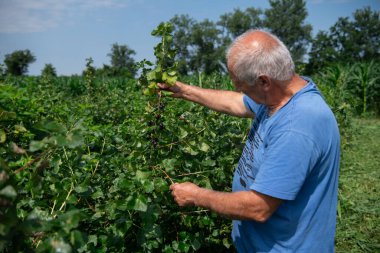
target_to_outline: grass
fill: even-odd
[[[380,197],[379,193],[380,189],[380,119],[355,119],[353,123],[355,130],[355,135],[351,144],[347,149],[343,151],[342,162],[340,173],[339,200],[340,203],[338,213],[337,233],[336,238],[336,253],[357,252],[380,252]]]

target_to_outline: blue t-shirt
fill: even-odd
[[[244,103],[255,115],[243,152],[234,175],[232,191],[239,191],[253,190],[263,194],[285,200],[265,223],[246,220],[234,220],[232,235],[233,241],[239,253],[246,252],[296,252],[319,253],[334,252],[334,244],[340,152],[340,140],[338,127],[334,115],[311,80],[304,78],[309,83],[298,92],[278,111],[273,116],[268,117],[266,106],[257,104],[247,96],[244,96]]]

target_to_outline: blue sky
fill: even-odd
[[[99,67],[110,62],[108,55],[113,43],[126,44],[137,53],[134,57],[137,62],[145,58],[150,60],[154,60],[153,47],[158,41],[149,34],[162,21],[167,21],[177,14],[186,14],[197,20],[211,19],[216,22],[222,14],[232,11],[237,8],[244,10],[248,7],[253,7],[265,9],[270,6],[267,0],[143,0],[0,0],[0,63],[3,63],[4,55],[17,50],[30,49],[38,60],[29,66],[29,74],[38,76],[45,64],[50,62],[55,67],[59,75],[80,74],[84,68],[86,58],[92,57],[94,61],[94,66]],[[380,10],[380,0],[306,0],[309,15],[306,22],[313,26],[313,34],[320,30],[327,30],[341,17],[350,16],[357,9],[369,6],[374,10]]]

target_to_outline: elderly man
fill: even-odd
[[[175,86],[169,87],[164,84],[159,84],[160,88],[173,92],[172,96],[195,102],[217,111],[240,117],[248,117],[254,119],[241,157],[234,175],[232,192],[220,192],[202,188],[190,182],[171,185],[172,194],[176,202],[181,206],[189,206],[193,205],[209,209],[233,220],[232,239],[238,252],[333,252],[336,221],[337,191],[339,170],[340,144],[339,132],[334,115],[311,80],[295,74],[294,64],[287,48],[278,38],[271,34],[260,30],[250,30],[236,39],[228,50],[227,61],[230,76],[236,88],[236,92],[205,89],[177,82]]]

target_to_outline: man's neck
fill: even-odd
[[[279,110],[300,90],[307,84],[307,81],[306,81],[299,76],[298,75],[294,75],[291,80],[279,83],[276,87],[272,101],[270,104],[267,104],[269,117],[270,116],[271,116],[277,112]]]

